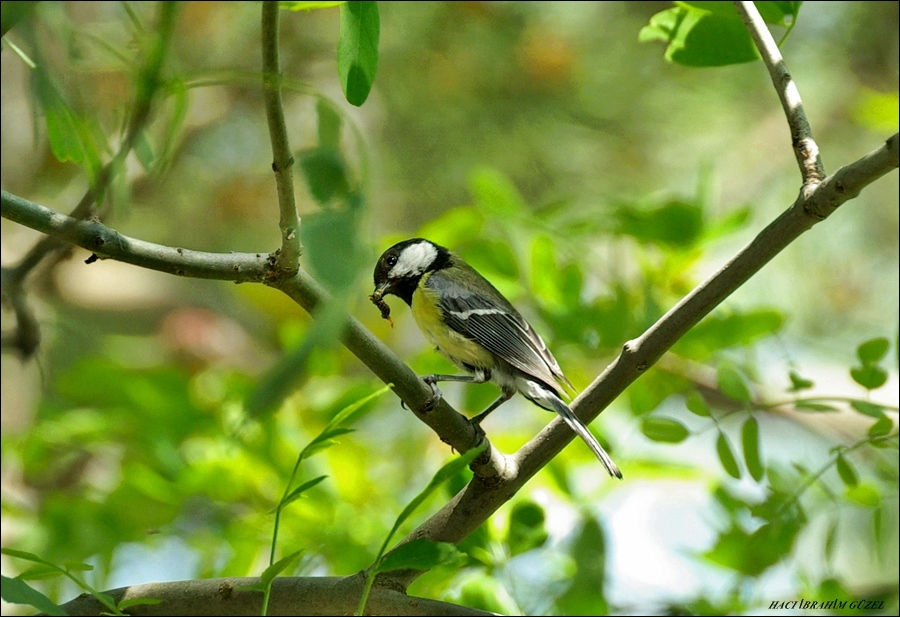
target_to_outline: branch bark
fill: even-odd
[[[749,31],[770,74],[774,87],[783,107],[791,133],[792,146],[799,166],[804,186],[818,184],[825,176],[825,171],[797,86],[787,68],[778,46],[753,1],[735,1],[734,5]]]
[[[278,44],[279,40],[278,31],[280,10],[278,1],[268,0],[262,3],[263,90],[265,99],[265,107],[273,155],[272,167],[276,180],[280,217],[279,225],[282,239],[281,251],[276,256],[276,270],[280,276],[291,277],[299,270],[299,259],[302,249],[299,234],[300,221],[297,214],[293,181],[293,160],[288,139],[282,102]]]
[[[191,616],[222,615],[260,615],[263,593],[254,591],[242,591],[242,587],[258,583],[259,579],[247,577],[192,580],[129,586],[105,592],[113,597],[117,604],[124,600],[157,599],[157,604],[140,604],[128,607],[127,613],[136,616],[176,615]],[[267,615],[353,615],[365,581],[359,575],[348,577],[279,577],[274,580]],[[407,616],[486,616],[490,613],[454,604],[410,596],[391,589],[374,589],[371,594],[368,605],[369,614]],[[103,615],[108,609],[87,593],[61,606],[67,615]]]

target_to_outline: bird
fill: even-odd
[[[545,410],[556,412],[588,446],[613,477],[622,478],[622,473],[593,435],[562,399],[566,395],[560,383],[574,389],[545,343],[532,327],[511,304],[489,281],[453,252],[424,238],[412,238],[393,245],[382,254],[374,269],[375,290],[369,299],[381,310],[382,317],[389,319],[390,309],[382,297],[394,294],[408,304],[419,328],[430,344],[468,375],[428,375],[422,378],[439,398],[440,393],[435,384],[441,381],[476,383],[492,382],[501,388],[502,396],[470,421],[477,427],[495,409],[518,393]]]

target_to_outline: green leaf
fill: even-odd
[[[448,479],[460,473],[477,457],[482,454],[487,446],[486,441],[479,446],[471,449],[459,457],[452,459],[437,471],[425,489],[409,502],[397,518],[382,544],[373,563],[373,568],[377,571],[387,547],[391,539],[399,528],[424,501]],[[369,577],[360,599],[358,606],[357,614],[364,614],[365,608],[375,577]]]
[[[268,586],[279,574],[297,562],[304,551],[301,549],[283,558],[266,568],[260,576],[260,582],[264,585]]]
[[[345,209],[341,210],[324,210],[305,217],[301,228],[301,237],[306,248],[305,256],[314,275],[322,283],[335,295],[351,287],[361,273],[362,267],[367,265],[366,261],[367,253],[362,246],[358,235],[359,215],[355,210]]]
[[[42,593],[29,585],[24,581],[18,578],[10,578],[2,575],[2,599],[9,603],[26,605],[31,606],[40,611],[49,615],[62,616],[67,615],[66,612]]]
[[[54,156],[61,162],[72,162],[86,168],[93,175],[100,167],[100,155],[91,137],[91,133],[86,124],[77,115],[43,69],[37,68],[32,72],[36,98],[40,101],[45,117],[48,139]]]
[[[573,535],[570,544],[569,554],[578,568],[571,578],[571,586],[556,602],[556,607],[561,615],[609,615],[609,608],[604,596],[604,589],[607,583],[606,572],[606,543],[603,529],[593,517],[588,517]]]
[[[340,145],[340,139],[342,119],[338,111],[330,101],[320,99],[316,104],[317,116],[318,144],[320,148],[329,148],[333,150],[338,150]]]
[[[323,475],[303,483],[292,491],[284,499],[280,504],[282,508],[293,502],[300,497],[302,493],[314,487],[328,477],[327,475]]]
[[[436,542],[420,538],[401,545],[388,554],[378,567],[378,572],[386,572],[403,569],[429,570],[438,566],[454,562],[464,557],[464,553],[460,552],[453,544],[444,542]]]
[[[525,203],[516,186],[507,175],[492,167],[480,167],[471,172],[469,179],[469,189],[476,203],[488,212],[498,218],[506,218],[519,215],[525,209]]]
[[[731,446],[723,432],[720,432],[718,437],[716,446],[718,455],[721,463],[726,472],[731,476],[739,480],[741,476],[739,467]]]
[[[669,443],[678,443],[684,440],[690,435],[690,431],[681,423],[671,418],[655,416],[647,416],[642,419],[641,428],[642,433],[648,438],[654,441]]]
[[[698,391],[694,390],[686,397],[686,407],[688,410],[696,415],[703,417],[710,417],[711,415],[709,408],[705,400]]]
[[[850,402],[851,407],[860,413],[877,419],[882,417],[884,414],[885,408],[877,404],[866,401],[859,400],[855,400]]]
[[[283,1],[279,3],[280,8],[296,12],[303,11],[309,11],[321,9],[333,8],[346,3],[346,0],[342,0],[340,1]]]
[[[15,549],[3,548],[0,549],[0,553],[10,556],[57,568],[57,566],[47,561],[35,554],[28,552]]]
[[[372,88],[377,70],[379,58],[379,37],[380,25],[377,3],[372,1],[359,1],[342,4],[340,8],[340,31],[337,54],[338,71],[342,88],[346,98],[352,105],[359,106],[365,102]]]
[[[858,477],[856,472],[848,461],[841,455],[839,455],[836,460],[836,465],[837,471],[841,479],[849,489],[858,485]]]
[[[747,403],[751,402],[751,397],[749,389],[742,375],[733,367],[729,365],[724,365],[719,367],[717,374],[718,387],[728,397],[738,402]]]
[[[867,434],[871,437],[878,437],[886,435],[890,433],[893,427],[893,423],[889,417],[883,414],[869,429]]]
[[[133,148],[136,156],[143,169],[148,172],[152,170],[155,157],[152,146],[149,141],[147,136],[146,131],[141,131],[136,137]]]
[[[784,315],[774,310],[758,310],[745,313],[714,314],[707,317],[687,333],[673,348],[677,353],[696,360],[706,360],[714,353],[724,348],[741,345],[748,345],[762,338],[778,332],[784,324]]]
[[[10,30],[31,14],[39,2],[21,1],[15,2],[6,2],[0,3],[0,36],[5,36],[9,30]]]
[[[545,516],[544,509],[538,504],[531,500],[527,500],[516,503],[511,512],[507,537],[507,541],[510,556],[514,556],[542,546],[547,540],[549,535],[545,526]]]
[[[870,390],[876,389],[882,386],[887,380],[888,375],[886,371],[880,367],[875,365],[868,365],[861,367],[853,367],[850,371],[851,377],[860,385]]]
[[[890,344],[888,338],[874,338],[863,343],[857,348],[857,354],[864,367],[879,362],[887,353]]]
[[[764,474],[764,468],[761,462],[760,454],[758,422],[755,418],[751,416],[745,422],[742,428],[742,443],[745,463],[750,474],[757,482],[761,480]]]
[[[795,408],[802,411],[805,410],[820,412],[834,412],[839,410],[836,407],[826,404],[802,400],[795,403]]]
[[[321,206],[329,205],[333,200],[346,197],[350,191],[350,183],[348,179],[348,172],[343,157],[336,148],[325,146],[318,147],[305,150],[299,153],[300,170],[302,171],[311,195]],[[304,217],[304,224],[308,220]]]
[[[396,530],[441,484],[450,478],[463,471],[484,449],[485,445],[470,450],[461,456],[451,460],[437,471],[428,486],[411,501],[404,509],[398,517],[391,532],[393,534]]]
[[[805,389],[811,388],[814,386],[814,382],[804,378],[794,371],[790,370],[789,375],[792,385],[788,390],[790,392],[796,392]]]
[[[129,608],[137,606],[158,605],[163,601],[158,598],[134,598],[132,599],[127,599],[120,602],[117,606],[122,612]]]
[[[703,228],[703,210],[699,205],[676,200],[672,200],[662,205],[651,207],[630,204],[621,206],[615,213],[616,221],[616,231],[621,234],[630,236],[640,241],[677,248],[685,248],[693,246],[701,235]]]
[[[639,41],[644,42],[658,40],[668,43],[665,56],[668,61],[688,66],[701,67],[721,66],[752,61],[758,58],[758,52],[744,24],[734,10],[728,11],[711,1],[700,5],[684,3],[651,16],[649,25],[640,30]]]
[[[851,500],[862,506],[867,507],[874,508],[879,506],[881,502],[881,496],[878,488],[868,483],[860,483],[847,489],[846,496]]]

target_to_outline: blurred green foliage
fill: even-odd
[[[46,334],[37,372],[3,356],[4,542],[55,564],[90,562],[93,588],[144,582],[136,561],[151,562],[155,578],[260,575],[270,562],[275,507],[291,498],[280,523],[276,557],[282,575],[350,574],[372,564],[397,517],[411,501],[422,506],[398,525],[402,536],[464,486],[464,473],[422,496],[448,450],[389,395],[365,403],[349,432],[330,433],[335,445],[298,465],[298,453],[346,409],[382,387],[335,339],[343,318],[352,313],[422,374],[453,369],[424,343],[399,305],[392,330],[367,301],[371,268],[380,248],[417,234],[456,250],[520,307],[551,347],[579,391],[590,383],[630,339],[637,337],[796,197],[797,177],[787,129],[767,77],[728,3],[382,3],[355,34],[379,41],[374,56],[361,38],[340,53],[343,8],[298,2],[281,15],[285,103],[298,181],[304,267],[336,296],[326,319],[313,322],[292,302],[261,286],[173,280],[76,260],[36,273],[34,299]],[[806,598],[885,598],[887,613],[897,612],[897,506],[897,182],[881,181],[789,249],[683,338],[593,425],[626,473],[625,485],[605,483],[589,453],[576,443],[457,548],[415,545],[408,556],[434,566],[409,592],[505,613],[602,614],[609,611],[720,614],[761,611],[771,602],[765,582]],[[156,82],[146,72],[157,26],[152,3],[4,3],[3,188],[67,212],[116,149],[140,98],[155,92],[150,120],[107,188],[101,213],[122,233],[165,244],[214,251],[270,251],[276,247],[278,217],[260,86],[258,3],[184,3]],[[897,128],[897,3],[798,4],[758,3],[782,44],[830,170],[861,156]],[[485,426],[494,445],[512,452],[551,418],[517,400]],[[698,585],[644,579],[674,554],[694,556],[683,569],[697,574]],[[475,414],[497,396],[494,386],[447,389],[457,407]],[[78,592],[62,579],[22,576],[14,590],[30,597],[26,581],[61,602]],[[4,266],[34,238],[3,222]],[[618,511],[640,497],[648,519],[629,537]],[[196,557],[186,572],[161,559],[172,540]],[[692,535],[678,527],[686,509],[704,521]],[[649,536],[659,541],[637,566],[630,558]],[[698,486],[709,499],[685,506],[679,495]],[[149,548],[154,559],[128,560],[135,544]],[[664,516],[664,530],[652,529],[652,516]]]

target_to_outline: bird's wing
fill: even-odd
[[[557,362],[543,341],[519,313],[496,291],[496,297],[488,299],[455,287],[452,293],[442,293],[439,303],[448,326],[462,335],[479,343],[514,367],[558,390],[555,380],[566,380]],[[439,273],[435,274],[428,283],[440,286]]]

